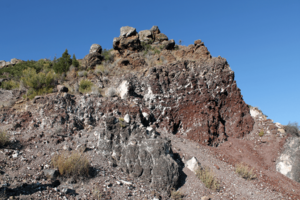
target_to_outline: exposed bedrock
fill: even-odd
[[[119,119],[113,116],[109,116],[105,119],[103,131],[97,131],[94,133],[99,135],[98,148],[104,155],[112,158],[116,165],[120,166],[122,170],[134,177],[141,177],[145,183],[151,184],[151,187],[160,190],[170,190],[176,186],[179,176],[179,171],[177,163],[172,159],[171,141],[169,140],[160,138],[157,134],[154,129],[141,126],[135,123],[127,123],[121,118]]]
[[[290,137],[287,141],[284,147],[283,151],[279,157],[276,164],[276,170],[291,179],[300,183],[300,138],[298,137]]]

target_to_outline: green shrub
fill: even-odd
[[[262,129],[259,133],[259,136],[262,137],[264,136],[264,131]]]
[[[24,86],[28,89],[27,96],[31,99],[38,95],[42,95],[44,94],[51,93],[56,84],[58,78],[56,74],[52,71],[50,71],[46,74],[43,72],[37,73],[35,69],[30,68],[23,71],[23,76],[21,79],[24,84]]]
[[[204,184],[207,188],[211,189],[216,191],[220,189],[220,184],[219,182],[212,171],[209,167],[206,167],[202,169],[200,168],[196,171],[196,175]]]
[[[11,81],[6,81],[2,82],[1,87],[3,89],[10,90],[14,89],[19,88],[19,83],[13,80],[9,80]]]
[[[80,81],[79,87],[79,91],[82,93],[86,93],[91,91],[93,85],[91,81],[84,79]]]
[[[9,138],[10,138],[8,134],[4,131],[0,131],[0,147],[6,146],[9,142]]]
[[[76,151],[71,152],[73,153],[66,153],[66,152],[57,155],[52,158],[52,166],[58,169],[61,176],[71,177],[87,176],[85,177],[89,176],[89,170],[91,166],[89,161],[84,154]]]
[[[49,61],[44,61],[42,58],[42,61],[37,61],[39,62],[33,61],[26,61],[22,62],[10,67],[7,67],[0,69],[0,75],[1,77],[11,78],[17,81],[18,79],[19,81],[23,74],[23,72],[24,70],[30,68],[35,69],[38,74],[43,68],[44,68],[48,66],[50,68],[52,65],[53,64]],[[6,73],[7,75],[5,75]],[[6,76],[8,75],[8,77]]]
[[[114,55],[111,54],[111,53],[113,49],[109,49],[111,50],[104,49],[102,53],[102,54],[104,58],[104,60],[111,62],[114,60]]]
[[[241,163],[237,165],[236,166],[236,173],[237,173],[243,178],[247,180],[251,180],[256,178],[256,176],[253,171],[253,167],[251,170],[248,166]]]

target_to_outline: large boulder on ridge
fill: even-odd
[[[91,45],[89,53],[95,53],[96,52],[100,54],[102,53],[102,47],[98,44],[92,44],[92,47]]]
[[[139,36],[137,33],[135,28],[126,26],[127,27],[122,27],[120,30],[120,36],[113,39],[113,49],[116,50],[123,52],[123,51],[127,49],[128,50],[135,51],[140,49],[141,47],[140,43]]]

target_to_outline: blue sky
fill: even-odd
[[[157,24],[161,31],[177,42],[182,39],[184,45],[192,44],[195,40],[200,39],[204,42],[213,56],[221,56],[227,59],[236,76],[238,86],[241,90],[245,102],[253,106],[258,106],[271,119],[286,125],[289,121],[300,123],[300,88],[300,0],[294,0],[279,1],[275,0],[253,0],[249,1],[233,0],[226,1],[222,0],[195,0],[181,1],[173,0],[149,1],[133,0],[127,1],[71,0],[53,0],[49,1],[33,0],[0,0],[0,22],[1,26],[0,37],[0,60],[8,61],[13,58],[25,60],[38,60],[42,58],[53,59],[55,55],[59,58],[66,48],[71,55],[75,54],[77,58],[83,58],[88,52],[90,46],[94,43],[98,43],[104,48],[111,49],[113,38],[119,36],[120,26],[134,26],[138,31],[148,29]]]

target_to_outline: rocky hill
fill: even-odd
[[[113,50],[103,50],[100,44],[93,44],[85,57],[79,60],[79,66],[69,66],[63,74],[57,66],[63,58],[53,61],[37,61],[28,67],[21,61],[2,66],[1,78],[0,102],[2,106],[0,114],[1,144],[1,171],[2,181],[1,194],[3,198],[28,199],[197,199],[300,199],[299,130],[289,126],[284,126],[269,119],[257,108],[249,106],[245,103],[235,80],[234,73],[225,59],[221,57],[212,57],[203,42],[199,40],[188,46],[177,45],[155,26],[148,30],[137,32],[135,28],[129,26],[120,28],[120,36],[113,39]],[[35,77],[43,77],[47,80],[41,87],[32,86],[27,82]],[[13,68],[21,67],[21,63],[25,71],[19,80],[10,76]],[[40,85],[43,78],[37,79]],[[30,71],[32,65],[35,71]]]

